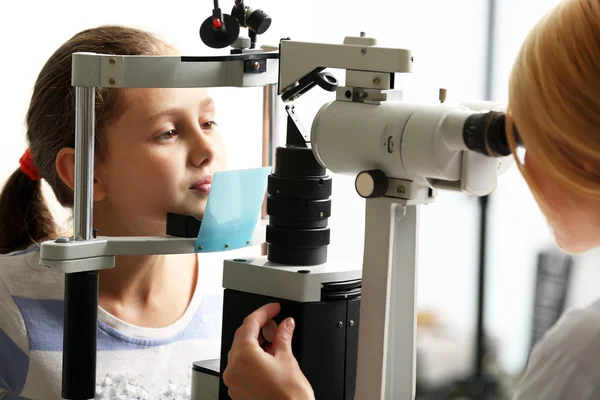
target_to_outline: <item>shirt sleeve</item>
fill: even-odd
[[[533,353],[514,400],[561,400],[565,399],[576,400],[591,400],[597,385],[592,380],[582,366],[575,362],[568,356],[559,352],[547,355],[542,353],[543,349],[537,349],[540,350]]]
[[[600,336],[600,314],[596,307],[586,309],[567,312],[543,338],[534,347],[519,386],[514,400],[557,400],[561,399],[578,400],[586,400],[597,399],[600,391],[600,372],[596,360],[600,351],[598,340]]]

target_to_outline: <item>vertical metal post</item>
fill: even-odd
[[[65,274],[65,280],[62,380],[62,398],[72,400],[87,400],[95,398],[97,349],[98,287],[98,271]],[[95,88],[75,87],[76,122],[75,131],[75,154],[74,227],[73,238],[76,241],[90,240],[92,236],[93,202],[94,147],[95,121]]]
[[[75,190],[74,197],[74,240],[89,240],[92,234],[93,194],[94,158],[95,110],[95,88],[83,87],[75,87],[76,100],[75,155]]]
[[[279,119],[279,113],[277,89],[277,84],[266,84],[263,89],[263,124],[262,147],[262,166],[265,167],[274,165],[275,150],[278,145]],[[266,194],[262,206],[261,219],[268,219],[267,210]],[[267,255],[266,243],[263,243],[262,254]]]
[[[419,220],[420,204],[404,206],[397,205],[392,214],[393,219],[392,244],[392,260],[391,289],[389,295],[389,312],[386,385],[384,399],[399,399],[414,400],[416,393],[416,359],[417,311],[418,242],[419,230]]]
[[[278,144],[279,120],[278,122],[279,112],[277,92],[277,84],[268,84],[264,86],[263,93],[264,104],[263,111],[263,133],[262,166],[272,166],[274,161],[275,150]]]
[[[361,296],[356,395],[356,400],[385,400],[389,399],[404,400],[413,400],[415,395],[415,360],[416,314],[415,310],[416,294],[418,213],[418,205],[400,206],[397,199],[383,198],[366,199],[366,215],[364,257]]]

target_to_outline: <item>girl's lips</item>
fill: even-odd
[[[210,191],[212,184],[212,176],[209,176],[199,181],[192,185],[190,189],[195,190],[197,190],[202,192],[207,193]]]
[[[212,185],[210,184],[212,183],[204,183],[206,184],[201,184],[191,189],[196,190],[198,190],[205,193],[209,193]]]

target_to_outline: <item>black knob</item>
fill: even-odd
[[[355,180],[355,189],[360,196],[364,198],[376,198],[384,196],[388,189],[388,179],[384,172],[380,170],[370,170],[368,171],[364,171],[358,174]]]
[[[272,21],[270,17],[263,11],[259,9],[255,9],[251,14],[247,16],[246,22],[248,27],[258,34],[262,34],[266,32],[270,26]]]
[[[199,33],[202,41],[208,46],[212,48],[224,48],[233,44],[239,36],[240,28],[239,24],[236,18],[227,14],[222,14],[223,21],[216,19],[212,16],[206,19],[201,26]]]

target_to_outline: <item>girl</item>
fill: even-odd
[[[75,128],[74,89],[71,85],[71,56],[74,51],[124,55],[176,55],[176,49],[148,32],[114,25],[81,31],[61,46],[44,65],[35,84],[26,122],[29,147],[20,160],[20,166],[6,182],[0,198],[0,265],[0,398],[61,399],[62,340],[64,276],[39,264],[39,243],[56,237],[59,233],[42,195],[41,179],[46,180],[62,206],[73,207],[74,171],[74,134]],[[98,89],[96,93],[96,140],[93,226],[102,236],[164,236],[167,212],[201,216],[207,200],[212,175],[226,167],[226,154],[214,119],[215,105],[203,89]],[[114,269],[100,271],[98,336],[97,397],[124,398],[176,398],[177,393],[189,391],[189,379],[193,361],[220,357],[221,297],[211,293],[203,281],[209,266],[199,263],[196,254],[116,257]]]
[[[537,23],[525,40],[514,64],[509,85],[509,114],[518,130],[526,151],[524,162],[518,165],[555,234],[556,240],[564,252],[579,253],[600,246],[600,96],[600,0],[565,0]],[[600,300],[586,309],[568,312],[534,349],[516,396],[517,400],[596,399],[600,396]],[[263,307],[246,319],[234,341],[224,379],[234,400],[249,399],[313,399],[312,391],[291,352],[293,321],[286,320],[279,325],[273,344],[272,355],[261,349],[257,340],[261,327],[280,311],[276,303]],[[510,128],[507,136],[516,155],[514,132]]]

